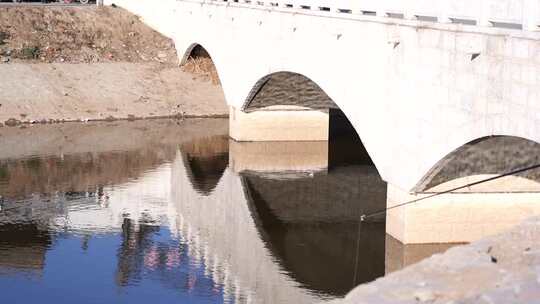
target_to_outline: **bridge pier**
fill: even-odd
[[[474,192],[470,191],[444,194],[422,200],[418,202],[396,208],[388,211],[386,216],[386,232],[390,235],[404,244],[451,243],[471,242],[487,236],[499,233],[519,223],[529,217],[540,214],[540,192]],[[388,183],[387,198],[387,207],[390,208],[399,204],[432,195],[434,193],[418,193],[412,194]]]
[[[237,141],[327,141],[329,132],[329,116],[328,111],[307,109],[302,107],[292,106],[273,106],[247,113],[237,108],[230,106],[229,129],[230,137]]]

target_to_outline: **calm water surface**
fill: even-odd
[[[152,121],[45,126],[24,129],[0,128],[0,255],[0,286],[2,303],[107,303],[310,303],[343,297],[354,285],[370,281],[403,264],[402,249],[386,237],[383,220],[363,225],[359,235],[358,218],[362,213],[383,208],[386,202],[386,186],[370,162],[349,157],[351,142],[323,143],[235,143],[228,140],[227,120]],[[392,254],[399,256],[389,261]]]

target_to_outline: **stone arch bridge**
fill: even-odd
[[[326,140],[328,135],[328,109],[339,108],[353,125],[381,176],[388,184],[388,206],[421,196],[430,181],[454,155],[478,140],[498,135],[508,144],[514,139],[522,139],[518,145],[532,145],[540,139],[540,2],[535,0],[446,0],[436,1],[360,0],[356,1],[296,0],[238,0],[212,1],[190,0],[109,0],[140,16],[149,25],[174,40],[179,56],[185,61],[196,46],[201,45],[213,59],[230,111],[230,137],[240,141],[290,140]],[[396,217],[388,229],[403,242],[424,242],[439,238],[426,236],[425,229],[447,221],[447,227],[432,233],[450,235],[448,241],[462,241],[463,236],[455,230],[455,220],[472,211],[457,211],[452,220],[440,216],[440,212],[411,206],[388,213],[389,218]],[[439,198],[441,208],[451,208],[474,201],[511,201],[520,206],[518,214],[496,222],[514,222],[524,214],[539,210],[540,196],[534,196],[540,187],[535,183],[518,193],[507,189],[496,194],[478,191]],[[525,155],[504,154],[506,167],[476,175],[482,176],[502,173],[516,165],[534,164],[539,150]],[[279,80],[292,88],[289,93],[294,95],[295,82],[306,84],[307,98],[291,98],[264,87]],[[256,101],[257,96],[275,93],[285,104]],[[485,213],[472,225],[480,230],[494,214]],[[496,150],[500,143],[487,145]],[[492,166],[501,159],[493,158]],[[482,214],[481,206],[474,214]]]

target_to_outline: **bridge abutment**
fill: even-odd
[[[431,197],[414,203],[389,210],[386,216],[386,232],[390,235],[404,244],[451,243],[459,243],[475,241],[483,237],[501,232],[519,223],[529,217],[540,214],[540,192],[454,192]],[[388,183],[387,198],[387,208],[433,195],[433,193],[420,193],[412,194]]]
[[[327,141],[329,132],[329,116],[328,111],[317,110],[313,110],[295,106],[274,106],[248,113],[231,106],[229,118],[229,129],[230,137],[237,141],[243,142],[246,141]]]

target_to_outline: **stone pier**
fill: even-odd
[[[494,235],[512,227],[527,218],[534,215],[540,215],[540,192],[525,191],[521,192],[483,192],[472,189],[466,189],[466,191],[449,193],[436,196],[408,205],[393,209],[388,211],[386,221],[386,232],[404,244],[448,243],[471,242],[487,236]],[[432,195],[437,192],[412,193],[402,190],[392,184],[388,184],[387,201],[387,207],[390,208],[399,204]]]
[[[301,107],[293,106],[273,106],[248,113],[244,112],[237,108],[231,106],[229,115],[230,127],[229,126],[230,137],[237,141],[327,141],[329,132],[329,120],[328,111],[318,110],[313,110]]]

